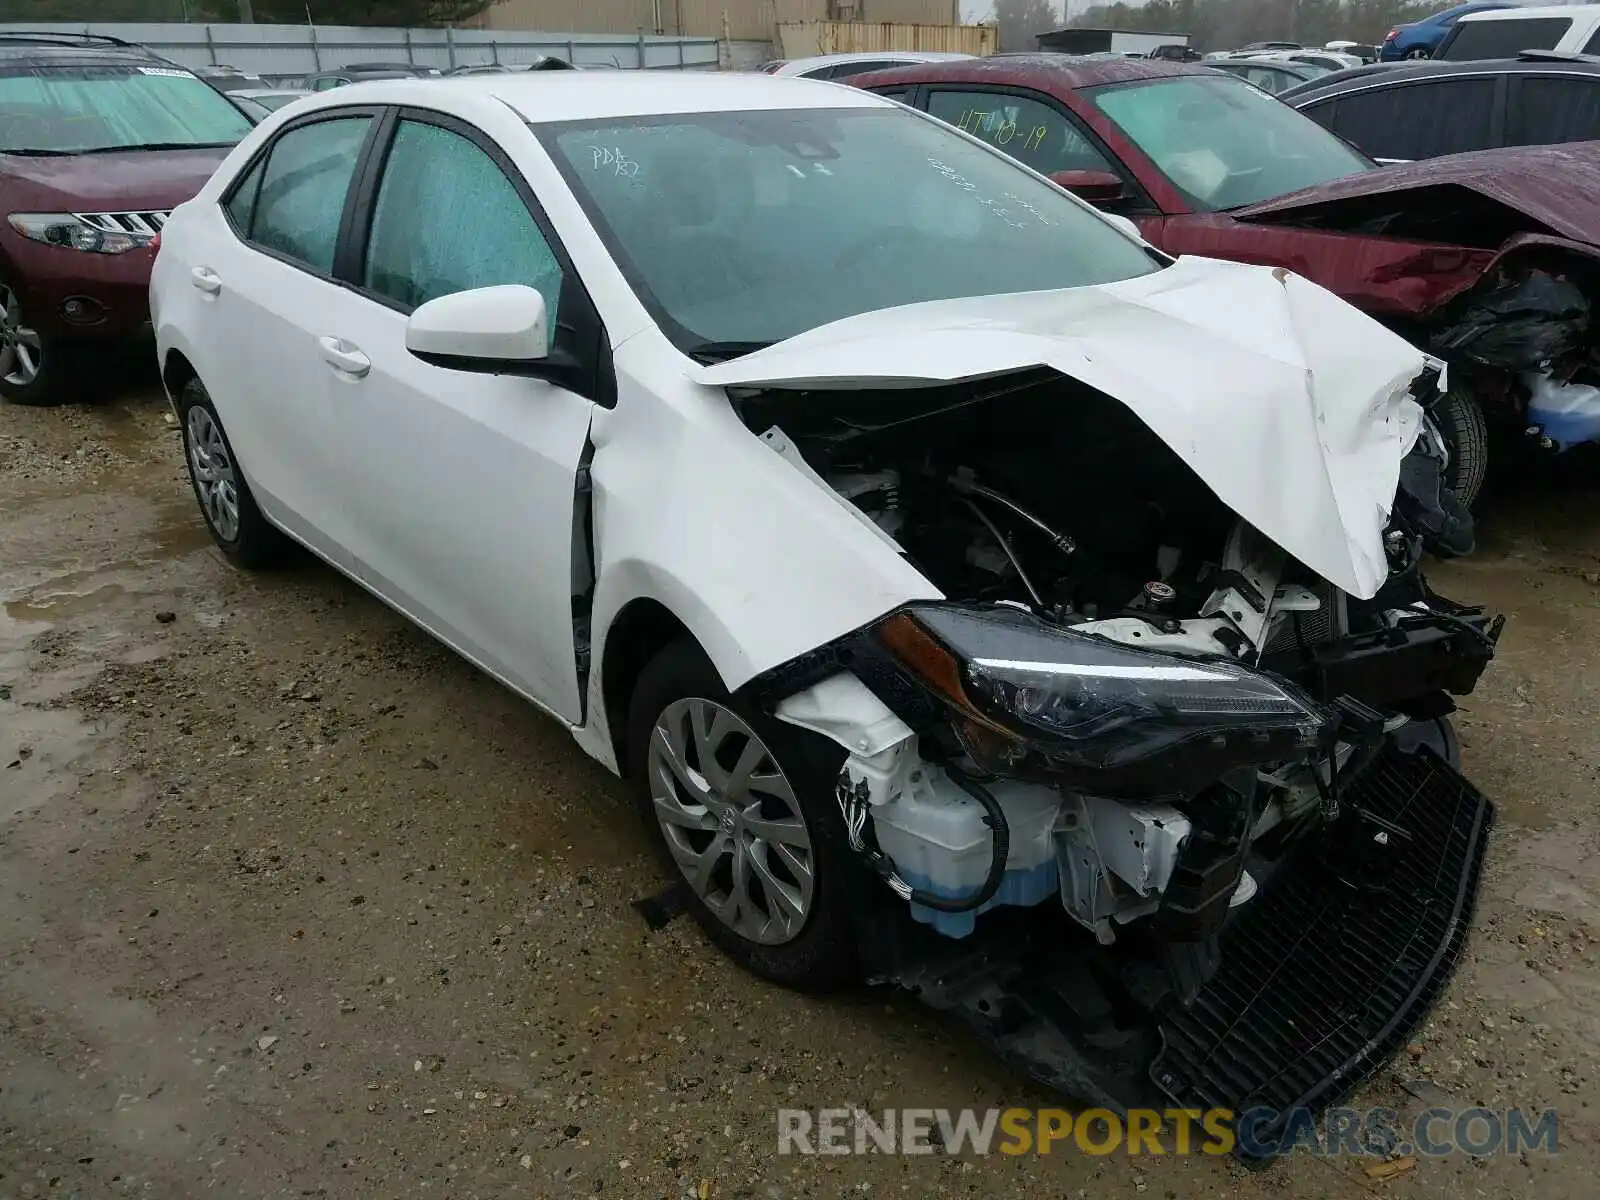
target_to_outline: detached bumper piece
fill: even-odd
[[[1454,969],[1470,925],[1493,808],[1486,799],[1428,748],[1409,753],[1391,744],[1341,792],[1342,816],[1316,843],[1291,854],[1222,929],[1220,965],[1186,1008],[1145,991],[1156,946],[1138,943],[1138,926],[1128,928],[1113,947],[1098,947],[1059,913],[994,913],[975,937],[954,946],[933,937],[902,944],[881,975],[911,990],[932,1007],[962,1019],[1003,1061],[1071,1097],[1125,1112],[1136,1107],[1271,1110],[1255,1121],[1236,1152],[1243,1158],[1267,1158],[1296,1106],[1318,1111],[1339,1101],[1384,1064],[1422,1022]]]
[[[1398,706],[1430,692],[1469,694],[1493,656],[1504,622],[1503,616],[1490,617],[1474,609],[1461,612],[1410,615],[1390,629],[1352,635],[1321,643],[1308,652],[1284,651],[1264,657],[1262,665],[1294,679],[1319,699],[1330,703],[1342,695],[1354,696],[1365,704],[1381,707]]]
[[[1305,857],[1285,871],[1224,930],[1222,966],[1190,1007],[1170,1014],[1160,1028],[1165,1047],[1151,1067],[1151,1079],[1177,1107],[1270,1109],[1279,1116],[1256,1125],[1249,1141],[1258,1149],[1272,1146],[1292,1108],[1321,1109],[1342,1099],[1382,1066],[1425,1018],[1454,969],[1470,925],[1493,807],[1470,784],[1426,748],[1410,754],[1391,747],[1352,784],[1331,853]]]

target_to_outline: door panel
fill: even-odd
[[[416,359],[403,346],[409,310],[439,296],[493,284],[524,283],[543,293],[552,320],[579,296],[516,188],[496,161],[462,134],[432,123],[400,121],[378,186],[359,276],[360,290],[343,290],[317,316],[321,397],[333,425],[343,537],[362,580],[472,658],[569,721],[581,718],[573,634],[573,531],[577,471],[587,443],[592,404],[574,391],[537,379],[438,368]]]
[[[193,263],[193,277],[210,315],[202,336],[214,337],[219,353],[201,369],[256,498],[273,519],[341,566],[349,563],[342,551],[332,432],[322,401],[324,382],[315,336],[305,328],[305,317],[334,302],[343,290],[329,278],[336,239],[356,163],[372,123],[372,115],[350,115],[287,128],[213,216],[218,231],[204,262]]]

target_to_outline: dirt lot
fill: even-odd
[[[1413,1111],[1428,1103],[1560,1109],[1560,1155],[1425,1161],[1383,1183],[1356,1161],[1300,1157],[1261,1173],[1202,1158],[778,1158],[774,1110],[781,1106],[981,1106],[1053,1102],[904,998],[877,992],[818,1001],[783,993],[737,973],[683,919],[652,933],[629,903],[663,883],[623,792],[555,727],[326,568],[311,562],[265,578],[236,574],[209,545],[183,479],[177,434],[148,390],[99,408],[0,412],[0,1197],[513,1196],[1255,1196],[1592,1197],[1600,1160],[1597,1059],[1600,1042],[1600,817],[1600,472],[1545,479],[1493,498],[1476,558],[1434,570],[1436,586],[1511,615],[1501,657],[1460,718],[1467,769],[1501,804],[1477,930],[1465,964],[1429,1028],[1359,1100]]]

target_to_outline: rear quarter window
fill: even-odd
[[[1518,100],[1509,107],[1507,118],[1507,142],[1514,145],[1553,144],[1600,139],[1600,76],[1586,78],[1528,75],[1518,81]]]

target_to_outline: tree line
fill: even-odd
[[[1458,0],[1148,0],[1143,4],[1114,3],[1095,5],[1068,22],[1074,26],[1188,34],[1190,44],[1201,50],[1229,49],[1259,40],[1289,40],[1316,47],[1337,39],[1377,44],[1392,26],[1413,21],[1452,6]],[[1002,50],[1034,50],[1034,35],[1061,26],[1060,8],[1049,0],[996,0],[996,15]]]

